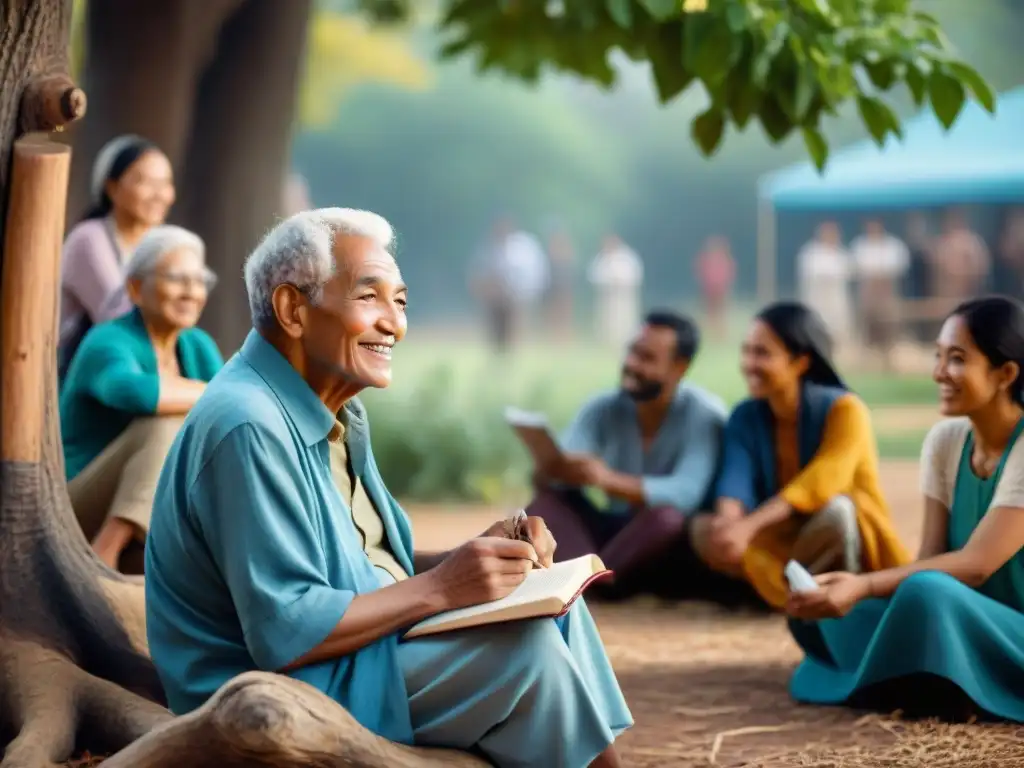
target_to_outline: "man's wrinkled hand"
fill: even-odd
[[[543,519],[535,516],[529,516],[525,523],[527,533],[536,552],[541,566],[548,567],[552,566],[557,543]]]
[[[510,540],[499,535],[472,539],[449,553],[441,563],[427,572],[437,591],[443,599],[445,611],[480,604],[505,597],[519,586],[538,561],[538,557],[533,547],[527,542]]]
[[[526,516],[524,524],[525,530],[536,553],[539,564],[548,568],[553,562],[553,558],[557,543],[542,518],[534,516]],[[506,520],[499,520],[493,524],[483,533],[481,537],[506,537]]]

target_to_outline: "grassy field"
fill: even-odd
[[[391,389],[366,393],[363,399],[370,411],[375,453],[390,488],[401,498],[422,501],[465,501],[515,504],[521,499],[528,470],[527,456],[500,416],[506,404],[545,411],[555,428],[562,428],[589,396],[617,385],[622,351],[590,343],[558,344],[530,343],[507,358],[498,357],[478,341],[458,333],[414,332],[396,349],[394,382]],[[844,371],[852,388],[883,418],[877,419],[879,447],[884,458],[915,458],[934,411],[934,385],[927,376]],[[739,336],[726,343],[705,343],[687,379],[714,392],[731,405],[746,395],[738,367]]]

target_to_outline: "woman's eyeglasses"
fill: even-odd
[[[209,291],[217,284],[217,278],[213,273],[208,270],[200,274],[180,272],[167,272],[159,271],[154,273],[157,278],[183,289],[194,287],[199,287]]]

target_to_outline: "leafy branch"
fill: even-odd
[[[875,142],[882,145],[890,135],[902,136],[899,118],[882,96],[904,86],[919,107],[929,104],[943,125],[950,128],[970,96],[991,112],[996,106],[992,90],[975,69],[958,58],[935,18],[916,9],[912,0],[440,0],[439,28],[446,40],[442,56],[472,56],[479,71],[498,71],[535,83],[546,68],[576,75],[610,89],[618,75],[609,57],[620,50],[633,60],[650,62],[659,100],[667,103],[699,81],[710,97],[710,106],[692,122],[691,137],[707,157],[719,150],[728,125],[742,130],[755,120],[774,144],[799,131],[817,168],[823,169],[829,148],[820,128],[824,118],[852,102]],[[405,19],[414,6],[411,0],[355,0],[359,10],[384,23]]]

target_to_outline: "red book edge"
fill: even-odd
[[[563,609],[559,613],[552,615],[556,618],[563,616],[568,612],[579,597],[581,597],[584,591],[595,582],[599,580],[614,575],[613,571],[609,569],[605,569],[590,576],[582,585],[572,598],[568,601]]]

